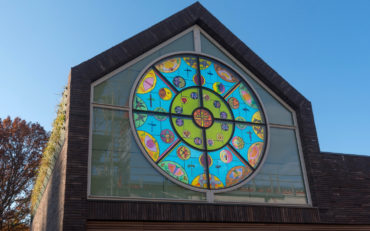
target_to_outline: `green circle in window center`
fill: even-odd
[[[209,89],[204,87],[190,87],[178,93],[171,103],[171,122],[174,129],[182,140],[191,146],[199,150],[216,150],[222,148],[229,142],[234,130],[233,114],[227,103],[221,96]]]

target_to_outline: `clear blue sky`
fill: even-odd
[[[246,1],[219,1],[199,1],[216,17],[300,92],[312,102],[321,151],[370,155],[370,121],[370,1],[302,1],[298,0],[286,1]],[[0,0],[0,81],[1,87],[0,118],[18,116],[28,121],[38,122],[50,131],[63,86],[67,85],[69,69],[149,27],[193,3],[189,0],[123,1],[36,1]]]

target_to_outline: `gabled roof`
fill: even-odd
[[[89,118],[90,96],[90,84],[95,81],[148,51],[178,34],[191,27],[197,25],[201,28],[243,65],[247,68],[268,87],[290,106],[295,110],[301,138],[301,144],[308,176],[310,184],[314,183],[310,171],[314,155],[320,153],[317,135],[312,110],[311,103],[295,89],[229,30],[216,18],[198,2],[197,2],[188,7],[119,44],[84,62],[72,68],[69,82],[70,90],[69,134],[78,136],[82,135],[79,130],[80,127],[88,127]],[[311,196],[315,204],[315,192],[311,192]],[[88,130],[84,131],[84,135],[88,135]],[[69,141],[73,143],[74,139]]]
[[[91,120],[90,112],[91,108],[91,83],[95,81],[194,25],[198,25],[218,43],[282,99],[295,110],[301,139],[298,140],[301,144],[309,181],[313,206],[318,206],[320,190],[316,186],[319,181],[314,168],[319,164],[316,156],[320,153],[312,110],[310,102],[306,99],[250,49],[200,4],[197,2],[129,39],[86,61],[77,66],[72,68],[69,81],[69,105],[67,111],[67,152],[65,188],[64,223],[76,224],[84,227],[87,213],[91,215],[89,207],[92,212],[99,210],[99,220],[102,214],[112,217],[115,213],[116,219],[139,220],[143,219],[140,209],[148,209],[153,211],[153,220],[160,219],[157,215],[168,209],[172,211],[188,211],[181,214],[190,214],[196,211],[201,211],[203,216],[184,217],[184,221],[201,221],[270,222],[304,223],[319,222],[319,210],[314,207],[291,208],[267,206],[259,207],[255,205],[251,211],[248,206],[226,206],[216,210],[216,205],[199,205],[195,207],[189,206],[190,210],[185,209],[186,204],[167,203],[161,203],[161,208],[158,203],[136,202],[114,202],[114,210],[110,208],[110,202],[102,201],[86,201],[89,139],[89,124]],[[163,218],[168,221],[179,219],[176,213],[171,213],[171,217]],[[249,214],[249,216],[233,216],[237,214]],[[100,212],[104,207],[110,211]],[[131,211],[138,211],[134,215]],[[68,211],[81,211],[77,213]],[[124,208],[131,212],[125,212]],[[293,216],[289,214],[298,214]]]
[[[90,84],[153,48],[164,42],[194,25],[198,25],[200,27],[243,65],[247,68],[268,87],[290,106],[295,111],[300,132],[302,149],[305,159],[309,159],[305,163],[307,169],[310,169],[311,161],[309,157],[313,154],[320,153],[318,141],[311,104],[308,100],[295,89],[229,30],[216,18],[198,2],[197,2],[130,38],[98,55],[72,68],[70,78],[70,107],[79,110],[70,110],[76,115],[85,116],[87,111],[89,111]],[[73,125],[68,125],[72,130],[73,132]],[[311,179],[309,171],[308,172],[308,178]],[[71,118],[70,123],[75,122]],[[77,124],[81,123],[76,121]]]
[[[72,74],[73,78],[80,76],[86,77],[92,81],[94,81],[123,65],[142,54],[190,27],[194,25],[198,25],[221,45],[247,68],[251,71],[271,89],[276,93],[293,108],[297,109],[298,105],[308,101],[276,72],[229,30],[206,9],[198,2],[190,6],[160,22],[140,33],[94,57],[72,68]]]

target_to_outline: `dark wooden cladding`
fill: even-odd
[[[321,222],[330,223],[363,224],[370,224],[370,157],[366,156],[328,153],[322,153],[315,156],[312,162],[312,171],[314,175],[316,184],[310,186],[312,191],[316,192],[319,208]]]
[[[231,230],[235,231],[238,230],[259,231],[263,230],[276,231],[294,231],[298,230],[305,231],[340,231],[349,230],[351,231],[370,230],[370,225],[329,225],[295,224],[278,224],[234,223],[188,223],[180,222],[176,223],[162,222],[110,222],[92,221],[87,222],[87,231],[99,231],[108,230],[112,231],[137,230],[152,230],[150,231],[159,230],[197,230],[201,231],[206,230]]]
[[[315,223],[319,222],[319,216],[317,208],[302,208],[263,206],[229,205],[222,205],[183,203],[135,202],[109,201],[88,201],[88,220],[113,220],[158,221],[187,221],[198,222],[202,221],[207,222],[269,222],[308,223]]]

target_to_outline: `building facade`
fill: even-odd
[[[312,110],[310,102],[297,91],[234,35],[198,2],[116,46],[73,68],[70,74],[68,86],[68,98],[65,141],[34,215],[32,223],[33,230],[66,230],[197,229],[306,230],[370,230],[370,158],[361,156],[321,153],[319,147]]]

